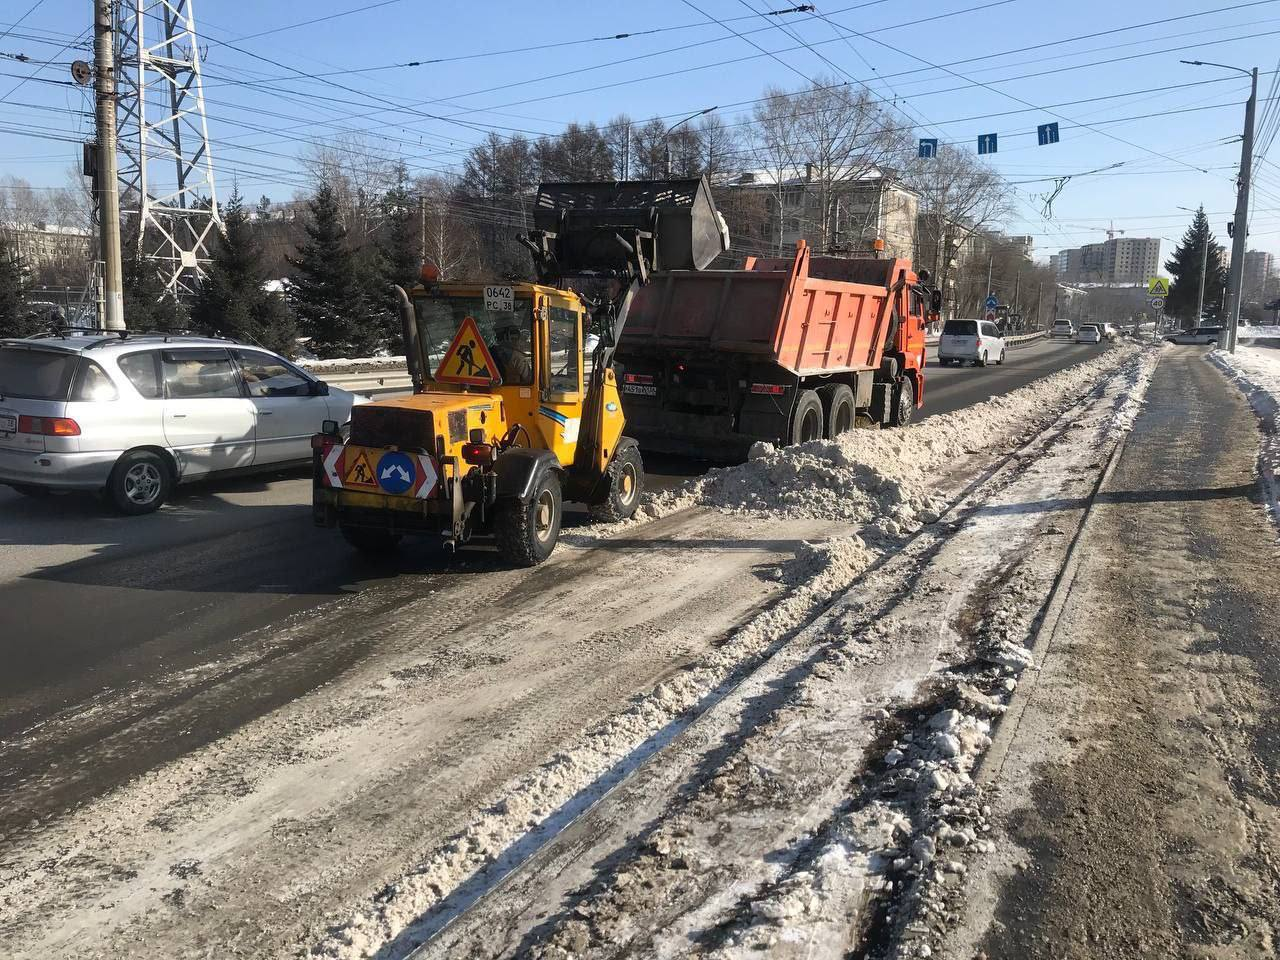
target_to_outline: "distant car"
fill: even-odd
[[[1075,328],[1070,320],[1059,319],[1054,321],[1049,332],[1049,336],[1054,339],[1061,338],[1072,339],[1075,334]]]
[[[183,336],[95,335],[0,340],[0,483],[32,496],[55,490],[99,490],[123,514],[144,514],[158,509],[178,483],[209,476],[274,469],[311,460],[311,439],[327,420],[348,423],[352,407],[366,399],[327,385],[272,352],[226,340]]]
[[[1200,326],[1191,331],[1183,331],[1165,336],[1166,342],[1184,345],[1216,345],[1223,331],[1222,326]]]
[[[1115,341],[1119,335],[1119,330],[1114,324],[1108,323],[1104,323],[1101,328],[1101,331],[1104,338],[1109,341]]]
[[[1075,342],[1081,344],[1100,344],[1103,338],[1100,328],[1094,324],[1083,324],[1076,333]]]
[[[952,319],[945,322],[938,348],[938,358],[941,365],[960,364],[968,360],[976,366],[986,366],[988,362],[993,361],[998,364],[1003,364],[1006,353],[1005,339],[995,324],[984,320],[970,319]]]

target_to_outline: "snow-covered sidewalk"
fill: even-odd
[[[1244,392],[1259,420],[1263,436],[1259,468],[1268,491],[1273,516],[1280,520],[1280,485],[1276,482],[1280,472],[1280,348],[1248,346],[1242,341],[1233,355],[1219,350],[1212,353],[1211,358]],[[1273,328],[1279,338],[1280,328]]]

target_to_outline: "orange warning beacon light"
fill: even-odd
[[[429,284],[438,282],[441,278],[440,270],[430,259],[424,259],[420,272],[420,279],[425,283]]]

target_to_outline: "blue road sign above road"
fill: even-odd
[[[998,134],[994,133],[979,135],[978,140],[978,153],[983,154],[996,153],[998,149]]]
[[[1038,137],[1038,145],[1049,145],[1059,142],[1059,126],[1057,122],[1042,124],[1037,127]]]
[[[989,295],[985,301],[985,307],[989,310],[993,310],[997,309],[999,302],[997,297],[993,295]]]
[[[937,139],[927,138],[921,138],[919,141],[918,156],[921,158],[934,158],[937,154],[937,147],[938,143]]]

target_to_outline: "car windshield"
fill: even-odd
[[[464,321],[469,317],[474,320],[486,347],[499,367],[497,373],[505,385],[533,385],[532,340],[532,301],[528,299],[511,299],[511,311],[490,309],[483,297],[419,297],[416,306],[419,334],[427,360],[426,377],[433,378],[453,339]],[[459,353],[464,373],[483,377],[483,362],[474,345],[464,344]]]
[[[943,335],[966,336],[973,336],[977,334],[977,322],[973,320],[951,320],[946,322],[943,331]]]
[[[1218,326],[1204,326],[1197,328],[1196,332],[1200,334],[1208,334],[1217,335],[1221,333],[1222,328]]]
[[[72,354],[47,350],[15,347],[2,347],[0,351],[0,399],[7,397],[42,400],[66,400],[73,374],[77,364],[77,357]]]

